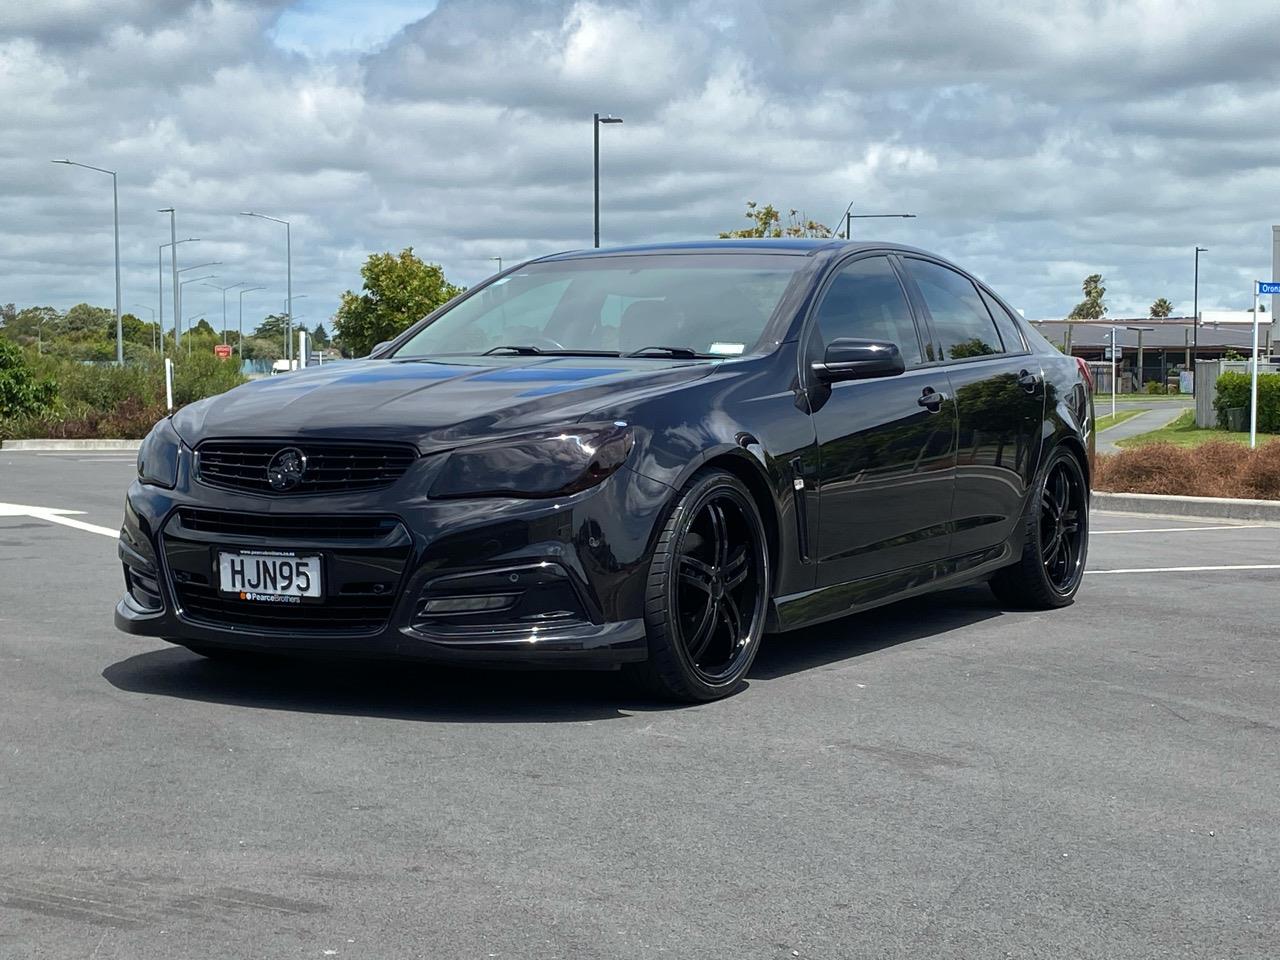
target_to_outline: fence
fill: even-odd
[[[1210,428],[1217,426],[1217,413],[1213,403],[1216,398],[1216,382],[1222,373],[1230,371],[1242,372],[1247,374],[1251,372],[1252,362],[1248,360],[1199,360],[1196,364],[1195,387],[1195,409],[1197,427]],[[1259,373],[1280,373],[1280,363],[1269,363],[1259,363]]]

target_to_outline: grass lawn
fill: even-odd
[[[1194,399],[1191,394],[1154,394],[1150,395],[1141,393],[1123,393],[1116,396],[1117,403],[1156,402],[1170,402],[1182,400],[1187,401]],[[1095,405],[1099,407],[1105,404],[1110,406],[1112,394],[1108,393],[1096,393],[1095,398]]]
[[[1176,420],[1162,428],[1129,438],[1117,441],[1118,446],[1128,448],[1155,442],[1168,442],[1181,446],[1196,446],[1210,440],[1225,440],[1247,445],[1249,441],[1249,432],[1236,433],[1217,429],[1204,429],[1196,427],[1194,411],[1187,411]],[[1270,440],[1280,439],[1277,435],[1258,433],[1259,446]]]
[[[1140,409],[1134,409],[1130,410],[1118,409],[1114,417],[1109,413],[1096,417],[1096,430],[1101,431],[1147,411]]]

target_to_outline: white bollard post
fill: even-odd
[[[167,409],[172,412],[174,406],[173,397],[173,362],[171,357],[164,357],[165,380]]]

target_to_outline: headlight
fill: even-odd
[[[158,422],[143,441],[138,451],[137,464],[138,477],[142,483],[155,485],[172,489],[177,483],[178,463],[181,440],[167,418]]]
[[[559,432],[534,435],[461,449],[451,453],[431,487],[428,495],[435,498],[456,498],[503,495],[536,498],[570,495],[596,485],[613,473],[624,463],[633,445],[632,431],[623,423],[574,425]]]

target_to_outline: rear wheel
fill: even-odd
[[[645,606],[650,658],[634,668],[647,687],[662,697],[689,702],[704,702],[732,694],[740,685],[756,655],[764,630],[770,575],[766,535],[759,511],[746,487],[733,475],[723,470],[709,470],[697,475],[684,491],[659,536],[650,567]]]
[[[1025,532],[1023,554],[1019,562],[998,572],[989,582],[998,600],[1011,605],[1041,609],[1061,607],[1073,602],[1083,577],[1088,544],[1089,492],[1079,460],[1068,450],[1059,447],[1051,455],[1039,484],[1037,496],[1031,498],[1024,518]]]

